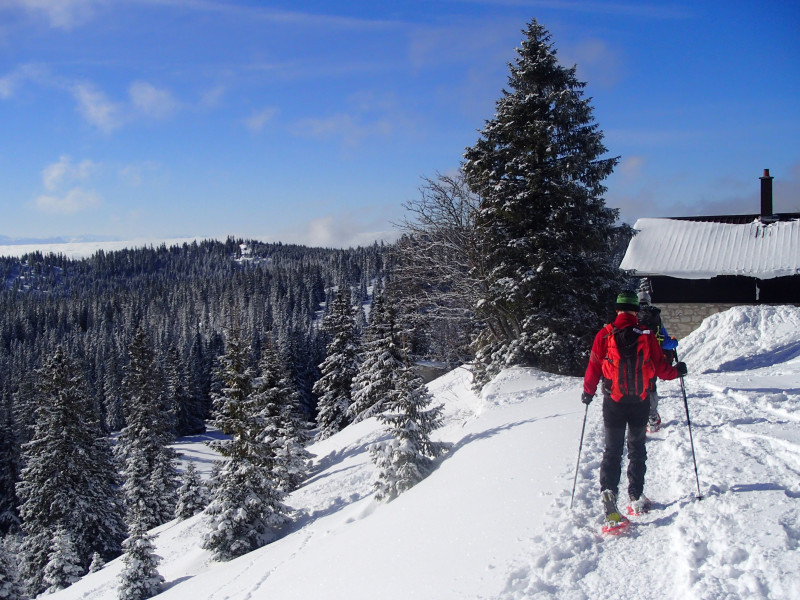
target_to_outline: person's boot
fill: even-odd
[[[635,516],[639,516],[648,512],[652,503],[650,501],[646,496],[642,495],[637,498],[631,497],[630,502],[627,508],[628,515]]]
[[[619,512],[616,502],[616,494],[611,490],[606,489],[601,492],[601,497],[605,515],[602,530],[605,533],[609,533],[613,534],[621,532],[629,523],[628,519]]]
[[[661,427],[661,419],[659,414],[655,413],[654,415],[650,415],[647,426],[647,433],[653,433],[659,431]]]

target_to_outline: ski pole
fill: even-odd
[[[579,446],[578,459],[576,466],[575,474],[574,478],[571,498],[570,505],[570,510],[572,509],[573,505],[575,491],[579,467],[582,448],[582,442],[583,444],[586,423],[588,412],[589,405],[587,403],[584,417]]]
[[[700,489],[699,478],[692,433],[691,424],[689,413],[688,403],[683,376],[681,376],[680,380],[683,399],[686,415],[693,461],[698,494],[696,499],[701,500],[703,499]],[[677,358],[677,352],[676,354],[676,360]]]

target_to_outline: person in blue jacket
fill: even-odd
[[[669,365],[675,364],[677,358],[676,349],[679,341],[669,335],[661,319],[661,310],[651,304],[651,298],[649,293],[641,290],[638,294],[639,302],[639,310],[637,317],[639,324],[655,332],[656,337]],[[661,426],[661,419],[657,409],[659,400],[656,385],[656,380],[654,377],[649,395],[650,405],[650,412],[647,427],[647,431],[651,433],[659,430]]]

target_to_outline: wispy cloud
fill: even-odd
[[[162,165],[153,161],[145,161],[138,163],[125,165],[118,169],[118,175],[121,181],[127,185],[133,187],[138,187],[144,184],[148,180],[162,171]]]
[[[518,23],[509,19],[489,19],[476,26],[474,22],[456,21],[436,26],[417,26],[412,29],[409,36],[408,57],[413,67],[417,69],[429,68],[430,66],[458,62],[474,63],[476,59],[482,62],[488,60],[493,62],[499,57],[506,56],[510,50],[504,40],[504,34],[511,26],[515,31],[519,29]],[[500,66],[504,67],[506,61],[500,60]]]
[[[110,134],[138,117],[160,120],[168,119],[181,108],[181,104],[168,89],[159,88],[148,82],[136,81],[129,86],[128,93],[129,97],[127,102],[120,102],[113,100],[103,91],[90,82],[75,83],[68,86],[78,105],[78,111],[87,122],[105,133]]]
[[[358,213],[350,212],[337,215],[325,215],[308,221],[301,232],[282,232],[277,238],[282,240],[314,247],[343,248],[371,245],[377,241],[392,242],[398,237],[397,231],[392,229],[384,218],[377,217],[371,210],[365,210]]]
[[[362,30],[380,30],[397,27],[401,23],[388,19],[374,19],[344,16],[328,13],[318,13],[288,10],[283,10],[267,6],[236,4],[213,0],[129,0],[130,2],[189,10],[199,12],[215,13],[224,17],[245,19],[249,21],[255,20],[293,26],[331,29]]]
[[[210,109],[219,106],[227,91],[227,88],[223,85],[218,85],[201,93],[199,105],[201,109]]]
[[[87,159],[75,163],[69,156],[62,155],[57,162],[45,166],[42,172],[42,184],[47,193],[38,196],[34,201],[35,208],[41,213],[53,215],[71,215],[98,206],[102,201],[101,197],[93,190],[88,190],[78,184],[85,184],[99,171],[100,165],[93,161]]]
[[[418,133],[419,129],[413,118],[408,115],[396,97],[391,94],[377,94],[370,92],[355,92],[347,100],[347,109],[325,117],[299,119],[290,129],[294,135],[322,140],[338,141],[346,147],[353,148],[358,146],[368,139],[385,139],[399,134],[406,135]]]
[[[71,86],[71,91],[78,104],[78,111],[89,123],[105,133],[110,133],[119,128],[123,123],[123,113],[121,105],[110,100],[105,93],[88,83],[79,83]]]
[[[679,145],[684,146],[697,140],[707,139],[709,132],[705,130],[675,129],[670,130],[660,129],[631,129],[614,128],[605,130],[606,141],[608,146],[627,145],[645,147],[659,147]]]
[[[167,89],[158,87],[147,81],[135,81],[128,87],[128,98],[121,101],[114,100],[102,89],[91,81],[80,81],[53,75],[46,65],[26,64],[18,67],[0,78],[0,100],[7,100],[18,94],[25,82],[31,82],[42,88],[65,91],[73,98],[77,105],[77,111],[86,122],[108,135],[138,117],[162,120],[170,117],[182,108],[182,103]]]
[[[105,3],[105,0],[0,0],[0,9],[15,8],[24,10],[33,14],[43,16],[53,28],[69,30],[88,21],[94,14],[96,7]]]
[[[298,121],[293,128],[294,133],[303,137],[309,137],[326,140],[339,139],[345,145],[351,147],[357,146],[365,139],[369,137],[385,137],[391,135],[395,130],[395,125],[390,119],[383,119],[368,121],[359,116],[343,113],[339,113],[328,117],[320,118],[309,118]]]
[[[88,191],[76,186],[62,195],[41,195],[35,199],[35,207],[42,213],[54,215],[71,215],[98,206],[102,200],[94,191]]]
[[[167,118],[177,111],[179,107],[179,103],[175,98],[170,91],[158,88],[150,83],[143,81],[136,81],[129,87],[129,93],[132,104],[137,111],[146,116],[157,119],[163,119]]]
[[[0,78],[0,98],[7,99],[11,97],[15,92],[18,85],[18,80],[14,75],[8,75]]]
[[[245,118],[244,123],[249,130],[256,133],[260,132],[271,119],[277,114],[278,110],[273,107],[268,107],[256,112],[246,119]]]
[[[690,18],[694,13],[687,4],[669,3],[645,3],[636,1],[622,2],[623,1],[613,2],[585,0],[576,0],[572,1],[564,0],[451,0],[451,1],[475,4],[495,5],[534,8],[593,14],[606,14],[669,20]]]
[[[36,81],[41,82],[47,79],[46,68],[40,65],[34,64],[24,64],[19,66],[12,71],[0,78],[0,99],[8,99],[14,96],[26,81]]]
[[[69,184],[76,181],[85,181],[98,169],[99,165],[93,161],[87,159],[74,164],[69,156],[63,154],[57,162],[45,167],[42,173],[43,186],[49,191],[53,191],[65,184]]]
[[[398,22],[392,20],[363,18],[320,13],[284,10],[266,6],[236,4],[232,3],[212,0],[25,0],[0,0],[0,10],[7,9],[23,10],[31,14],[45,19],[53,28],[71,30],[90,21],[101,8],[113,8],[115,4],[143,5],[150,8],[173,9],[195,12],[213,13],[222,18],[236,18],[250,21],[254,20],[306,28],[318,28],[346,30],[380,30],[398,26]]]

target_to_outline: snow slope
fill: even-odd
[[[800,598],[800,355],[791,349],[800,345],[800,308],[739,308],[711,318],[679,346],[691,372],[685,380],[703,499],[698,501],[680,382],[660,382],[661,411],[666,427],[648,441],[648,479],[645,489],[656,505],[650,514],[637,518],[623,538],[601,537],[597,477],[602,450],[601,402],[590,404],[573,511],[569,504],[584,408],[580,402],[581,380],[524,369],[507,369],[477,397],[469,390],[469,373],[461,368],[430,384],[436,398],[446,405],[448,420],[437,435],[455,446],[430,477],[389,504],[377,504],[372,497],[373,468],[365,448],[383,435],[374,420],[362,422],[310,448],[316,455],[313,477],[287,500],[297,510],[296,521],[282,539],[229,563],[214,563],[199,546],[203,531],[202,516],[160,527],[156,543],[167,588],[158,598],[182,600],[307,599],[392,599],[653,598]],[[54,596],[53,600],[115,598],[115,580],[121,566],[118,560]],[[205,452],[187,441],[180,447],[186,454]]]

